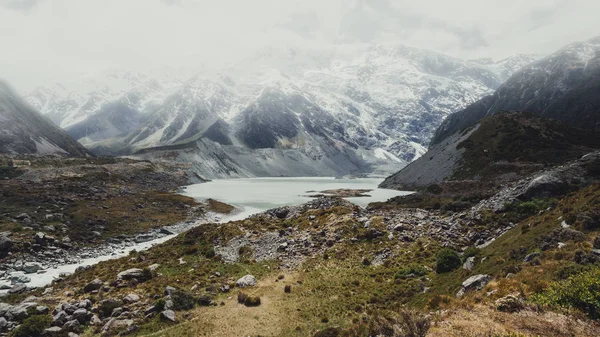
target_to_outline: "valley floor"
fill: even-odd
[[[42,289],[21,292],[4,297],[0,315],[7,323],[3,331],[14,329],[13,335],[18,337],[24,326],[48,335],[65,336],[69,333],[86,336],[347,336],[600,336],[600,326],[596,320],[600,311],[600,183],[591,183],[554,198],[537,198],[527,201],[517,198],[530,184],[527,178],[503,187],[489,196],[470,199],[423,193],[361,208],[337,197],[320,197],[302,205],[277,208],[242,220],[223,224],[202,224],[146,251],[132,252],[126,257],[102,262],[63,278]],[[501,204],[505,207],[490,211]]]

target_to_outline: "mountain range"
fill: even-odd
[[[495,179],[508,178],[511,174],[521,176],[526,172],[531,172],[550,164],[555,164],[574,159],[598,147],[597,135],[600,124],[600,37],[572,44],[543,59],[526,66],[511,77],[492,95],[485,97],[462,110],[450,115],[437,130],[427,153],[384,181],[381,187],[418,189],[448,180],[471,180],[492,183]]]
[[[278,175],[337,175],[371,173],[386,174],[395,171],[421,155],[437,127],[446,116],[491,93],[518,69],[534,60],[534,56],[520,55],[496,62],[486,59],[464,61],[435,52],[401,46],[371,45],[367,47],[352,46],[341,51],[268,50],[218,73],[202,72],[186,80],[176,76],[149,76],[125,72],[114,72],[82,79],[76,82],[38,87],[27,96],[28,101],[96,154],[131,155],[142,152],[144,157],[167,158],[193,162],[197,173],[210,178],[224,177]]]

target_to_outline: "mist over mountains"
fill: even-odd
[[[272,174],[271,167],[257,172],[232,153],[259,150],[278,165],[289,156],[296,157],[296,161],[307,167],[316,165],[331,175],[372,172],[389,173],[418,157],[423,153],[435,129],[447,115],[489,94],[518,69],[533,60],[532,56],[520,55],[496,62],[489,60],[461,60],[435,52],[398,45],[392,46],[373,45],[367,48],[357,48],[343,54],[322,54],[304,50],[290,49],[284,53],[268,50],[236,66],[217,73],[198,74],[188,79],[177,77],[150,77],[143,74],[127,72],[113,72],[67,84],[60,83],[36,88],[27,97],[28,101],[88,148],[98,154],[129,155],[150,148],[178,146],[201,140],[205,146],[228,153],[233,164],[221,165],[219,170],[235,176]],[[289,175],[317,175],[319,171],[290,168]],[[219,173],[203,172],[210,177]]]

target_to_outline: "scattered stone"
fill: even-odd
[[[27,276],[22,272],[12,272],[10,278],[11,284],[14,284],[12,285],[18,284],[27,283],[31,281],[31,278]]]
[[[117,275],[117,279],[120,280],[129,280],[136,279],[139,281],[145,281],[151,278],[151,273],[149,276],[149,273],[144,271],[145,270],[137,268],[134,268],[121,272]]]
[[[228,285],[224,285],[220,287],[219,290],[223,293],[228,293],[230,290],[230,286]]]
[[[481,275],[475,275],[470,277],[462,283],[462,289],[457,293],[456,297],[462,297],[466,293],[473,290],[480,290],[492,280],[491,276],[485,275],[479,274]]]
[[[138,302],[140,300],[140,296],[136,294],[128,294],[123,300],[123,302],[127,304],[134,303]]]
[[[25,262],[22,267],[22,269],[26,274],[30,274],[35,273],[42,269],[43,269],[42,265],[36,262]]]
[[[291,285],[286,285],[284,288],[284,292],[287,293],[291,293]]]
[[[255,277],[252,275],[247,275],[237,280],[236,283],[238,287],[243,288],[248,287],[255,286],[257,282]]]
[[[160,266],[160,264],[153,264],[148,267],[148,268],[150,271],[154,271],[158,269]]]
[[[78,320],[71,320],[67,322],[66,322],[64,326],[63,325],[63,330],[70,332],[78,333],[82,332],[82,328],[81,325]]]
[[[95,279],[84,286],[83,290],[85,293],[89,293],[93,291],[99,290],[103,285],[103,281],[99,279]]]
[[[63,330],[61,327],[55,326],[53,326],[44,330],[42,335],[46,337],[56,337],[63,336]]]
[[[51,325],[53,326],[57,326],[62,327],[69,321],[69,316],[65,311],[61,311],[59,312],[53,316],[52,323]]]
[[[86,324],[91,318],[91,316],[86,309],[80,308],[82,309],[78,309],[72,314],[72,318],[78,321],[82,324]]]
[[[176,316],[174,311],[172,310],[165,310],[161,312],[160,315],[161,320],[162,320],[170,322],[176,322]]]
[[[468,257],[463,265],[463,269],[468,270],[472,270],[475,266],[475,257]]]
[[[123,319],[111,318],[104,326],[102,329],[102,334],[103,336],[107,336],[114,335],[123,330],[127,329],[134,324],[134,321],[130,319]]]
[[[122,301],[117,299],[112,298],[110,299],[106,299],[99,302],[98,309],[102,317],[110,317],[114,309],[115,309],[122,306]]]
[[[9,252],[12,248],[14,246],[14,242],[9,238],[5,236],[0,236],[0,252],[5,253]]]
[[[27,286],[26,286],[23,284],[17,284],[8,290],[8,294],[17,294],[25,292],[27,290]]]

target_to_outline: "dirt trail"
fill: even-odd
[[[276,281],[278,274],[274,274],[261,280],[256,287],[248,288],[243,292],[253,296],[260,296],[262,304],[258,307],[248,307],[237,303],[237,289],[232,292],[230,297],[222,301],[226,304],[216,307],[198,308],[191,312],[193,318],[189,321],[165,330],[160,331],[150,336],[169,336],[173,337],[190,336],[230,337],[247,336],[281,336],[286,331],[292,331],[295,327],[295,322],[301,321],[295,303],[292,299],[293,294],[287,294],[283,291],[285,285],[297,286],[294,274],[283,274],[285,279]]]

